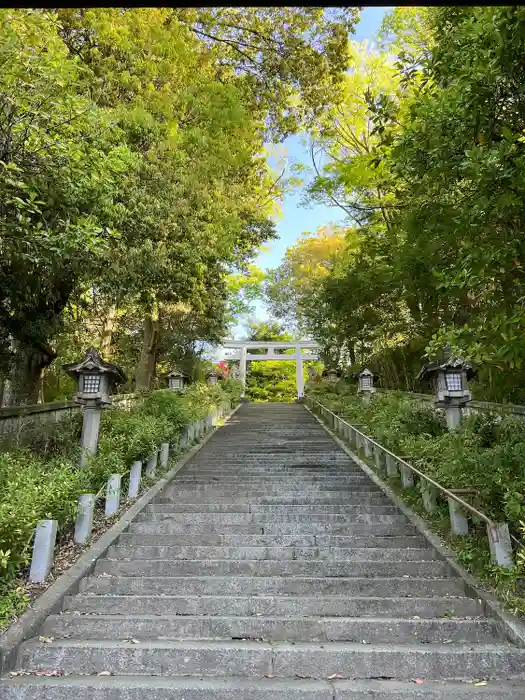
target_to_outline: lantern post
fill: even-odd
[[[126,381],[126,376],[119,366],[104,362],[99,352],[91,346],[80,363],[71,363],[63,366],[64,370],[77,381],[77,392],[74,398],[75,402],[83,406],[83,423],[81,439],[81,451],[80,466],[84,467],[89,457],[96,454],[102,410],[112,405],[110,393],[114,386]]]

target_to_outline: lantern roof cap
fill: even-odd
[[[115,383],[121,383],[126,381],[127,377],[121,367],[115,364],[105,362],[102,358],[99,351],[93,347],[89,347],[83,360],[78,363],[70,363],[63,365],[63,369],[71,376],[76,379],[80,375],[94,372],[111,375],[112,379]]]
[[[475,375],[475,371],[471,364],[467,362],[460,356],[453,356],[449,346],[446,346],[444,350],[443,356],[440,361],[432,361],[423,365],[423,366],[415,379],[425,379],[430,377],[440,371],[455,370],[462,370],[466,371],[467,379],[471,378]]]
[[[364,367],[366,368],[364,368],[358,372],[351,375],[353,379],[358,380],[360,377],[365,376],[369,376],[375,379],[379,379],[379,375],[377,373],[373,372],[368,368]]]
[[[190,376],[181,369],[175,366],[172,370],[164,375],[166,377],[180,377],[187,378]]]
[[[219,377],[218,376],[222,373],[216,369],[212,369],[206,372],[206,377],[215,376]]]

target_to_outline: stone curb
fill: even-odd
[[[499,600],[490,593],[479,588],[479,581],[471,574],[457,561],[453,552],[440,538],[429,529],[426,523],[422,518],[409,508],[402,498],[367,465],[359,456],[352,452],[342,440],[329,428],[305,405],[305,408],[335,441],[403,513],[415,527],[429,542],[436,551],[441,559],[445,561],[455,574],[464,581],[469,596],[480,599],[486,608],[499,622],[504,632],[512,643],[521,648],[525,648],[525,625],[505,610]]]
[[[154,485],[145,493],[126,511],[122,515],[117,522],[86,550],[72,567],[58,577],[56,581],[35,600],[32,606],[21,615],[19,619],[13,622],[0,637],[0,675],[4,675],[15,667],[20,646],[28,639],[35,635],[48,616],[61,610],[64,597],[73,594],[82,579],[92,573],[97,560],[106,554],[110,546],[114,544],[136,516],[150,503],[198,451],[202,448],[221,426],[216,426],[201,442],[193,447]],[[225,417],[226,422],[235,414],[242,404],[240,404]]]

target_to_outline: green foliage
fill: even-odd
[[[37,522],[42,519],[58,519],[60,531],[70,528],[75,516],[78,496],[83,493],[98,493],[111,473],[126,473],[134,460],[146,460],[163,441],[176,442],[182,430],[191,422],[207,415],[213,407],[229,398],[236,403],[240,394],[240,383],[230,380],[214,387],[196,384],[189,387],[186,393],[181,395],[167,390],[145,396],[130,410],[115,408],[105,411],[101,423],[98,454],[90,459],[83,470],[78,467],[80,414],[62,421],[47,442],[36,449],[13,449],[0,453],[0,627],[17,610],[23,607],[26,597],[12,583],[29,562],[34,531]]]
[[[457,432],[449,432],[446,428],[444,416],[430,405],[420,403],[397,394],[376,394],[368,405],[357,396],[344,389],[339,392],[337,386],[323,383],[308,388],[308,393],[343,417],[360,424],[382,444],[400,456],[406,455],[416,460],[423,471],[447,488],[472,488],[479,492],[483,512],[497,520],[507,520],[515,532],[519,533],[520,521],[525,519],[525,424],[512,416],[476,415],[464,420]]]

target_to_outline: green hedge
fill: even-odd
[[[126,473],[133,460],[144,460],[164,441],[176,441],[188,424],[209,414],[213,407],[228,399],[238,404],[240,397],[240,383],[231,380],[212,387],[201,384],[191,385],[183,396],[167,390],[145,395],[131,411],[115,407],[104,412],[101,423],[98,454],[88,462],[84,470],[79,469],[81,415],[75,415],[51,428],[44,447],[40,443],[37,449],[13,449],[0,453],[0,597],[7,596],[13,581],[29,563],[35,526],[40,519],[56,519],[61,530],[71,526],[75,515],[77,499],[80,494],[88,492],[97,493],[112,473]],[[0,627],[13,606],[3,607],[0,600]]]
[[[484,511],[493,519],[506,519],[517,534],[522,528],[521,522],[525,520],[525,422],[514,417],[491,414],[477,414],[466,418],[457,432],[452,433],[447,430],[443,414],[436,411],[432,405],[421,404],[400,394],[376,394],[367,405],[356,394],[355,387],[344,383],[332,385],[324,383],[309,387],[308,394],[330,408],[338,415],[365,426],[367,433],[376,437],[380,443],[400,456],[408,455],[421,460],[420,465],[423,471],[447,488],[474,488],[480,493]]]

